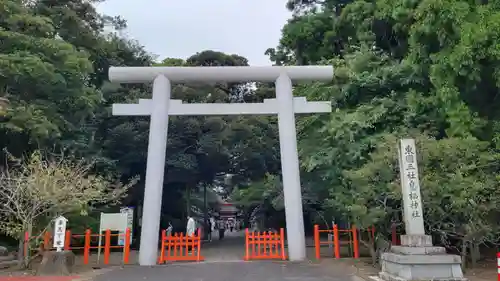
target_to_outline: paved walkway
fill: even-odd
[[[205,258],[205,262],[197,263],[175,263],[159,266],[147,267],[129,266],[111,271],[96,277],[94,281],[137,281],[141,280],[156,281],[286,281],[352,281],[352,276],[344,270],[335,270],[333,276],[331,271],[326,271],[323,266],[308,262],[298,263],[275,261],[244,262],[244,232],[227,232],[225,238],[219,241],[216,234],[213,242],[203,244],[202,249],[202,254]]]
[[[201,253],[204,258],[206,262],[218,262],[225,261],[227,262],[242,261],[244,257],[245,251],[245,240],[244,231],[235,232],[231,232],[227,231],[223,240],[219,240],[218,235],[214,233],[213,241],[202,245],[202,249]]]
[[[205,258],[205,262],[178,263],[149,267],[141,267],[137,265],[133,265],[122,267],[111,267],[91,273],[86,273],[81,277],[38,277],[28,276],[6,277],[0,276],[0,281],[108,281],[139,281],[143,280],[152,281],[286,281],[353,281],[353,276],[347,268],[328,265],[325,269],[325,264],[308,262],[298,263],[279,261],[269,261],[247,262],[243,261],[245,250],[245,244],[244,231],[240,232],[226,232],[225,239],[219,240],[216,233],[213,241],[202,245],[202,254]],[[134,263],[137,257],[134,252],[130,258]],[[121,258],[121,254],[117,253],[115,258],[118,262]],[[315,254],[307,252],[310,257]]]
[[[319,267],[312,264],[300,263],[261,261],[263,262],[228,262],[185,264],[172,264],[164,266],[156,266],[148,268],[135,266],[128,267],[110,272],[97,277],[93,280],[98,281],[137,281],[141,280],[156,281],[286,281],[350,281],[352,277],[347,274],[340,272],[336,276],[328,275]]]

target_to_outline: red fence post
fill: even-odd
[[[333,228],[333,230],[334,238],[333,236],[334,242],[334,250],[335,258],[338,259],[340,258],[340,252],[339,237],[339,233],[337,224],[335,224]]]
[[[196,243],[197,241],[197,261],[199,262],[201,259],[201,231],[202,230],[198,229],[197,239]]]
[[[104,255],[104,264],[107,265],[109,264],[111,240],[111,232],[109,229],[105,231],[105,238]]]
[[[245,256],[244,260],[247,260],[248,261],[250,257],[249,250],[249,230],[247,227],[245,230]]]
[[[44,234],[44,240],[43,245],[44,243],[44,249],[47,250],[51,249],[52,246],[50,244],[51,237],[51,233],[47,231]]]
[[[286,260],[286,256],[284,243],[285,233],[283,228],[280,228],[280,235],[281,251],[281,258],[282,260]]]
[[[319,227],[318,225],[314,225],[314,237],[315,249],[315,253],[316,259],[320,260],[320,236]]]
[[[130,244],[131,243],[130,239],[130,235],[131,233],[130,228],[127,228],[125,233],[124,246],[124,264],[128,264],[129,262]]]
[[[162,264],[165,262],[165,244],[167,239],[166,235],[166,231],[164,228],[161,233],[161,243],[160,256],[157,263]]]
[[[71,235],[72,235],[70,230],[67,230],[65,236],[64,249],[65,251],[69,251],[70,249],[71,239]]]
[[[354,258],[359,258],[359,245],[357,229],[355,225],[353,225],[352,228],[353,242],[353,246]]]
[[[184,242],[187,241],[187,240],[184,235],[185,234],[181,232],[179,238],[179,254],[177,255],[175,255],[175,259],[177,259],[182,256],[187,255],[188,249],[188,244]],[[187,234],[186,235],[187,237]]]
[[[89,264],[90,251],[91,237],[91,230],[89,229],[87,229],[85,233],[84,250],[84,263],[85,265]]]
[[[271,235],[272,235],[270,231],[266,233],[264,230],[263,245],[263,252],[264,250],[263,256],[267,256],[268,252],[267,254],[268,241],[270,240]]]
[[[181,251],[181,247],[179,246],[179,242],[181,238],[180,237],[178,234],[179,233],[175,233],[173,237],[169,237],[173,240],[170,241],[173,241],[173,259],[171,260],[175,260],[176,256],[177,258],[178,249],[179,247],[179,251]],[[169,252],[169,261],[172,256]]]

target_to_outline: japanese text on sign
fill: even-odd
[[[127,214],[127,229],[128,227],[131,231],[130,234],[130,241],[132,241],[133,217],[134,219],[134,209],[130,207],[124,207],[120,209],[120,213],[124,213]],[[125,231],[120,231],[120,233],[118,241],[118,245],[123,246],[125,245]]]
[[[61,216],[55,220],[55,228],[53,240],[53,247],[57,249],[57,251],[61,251],[64,246],[67,219],[65,217]]]
[[[400,161],[401,179],[403,187],[403,196],[405,219],[405,223],[413,230],[414,234],[423,234],[422,203],[420,193],[419,176],[415,143],[413,139],[402,139],[400,142],[399,152],[400,150]]]

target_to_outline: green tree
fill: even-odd
[[[22,256],[25,241],[24,236],[25,231],[31,238],[33,233],[41,233],[50,226],[54,218],[73,213],[87,214],[93,208],[104,205],[113,205],[119,203],[126,193],[129,187],[135,183],[135,178],[126,185],[119,182],[113,182],[113,179],[92,174],[93,163],[88,163],[84,160],[77,160],[71,156],[65,155],[45,155],[39,151],[35,151],[29,158],[21,159],[9,158],[11,164],[0,173],[0,215],[2,219],[1,232],[15,238],[19,238],[20,244],[18,255]],[[24,265],[29,265],[29,256],[24,256]]]
[[[495,46],[500,30],[495,27],[500,21],[498,3],[479,1],[412,1],[396,0],[312,1],[290,0],[287,7],[294,12],[294,17],[285,25],[279,46],[266,52],[277,65],[292,64],[329,64],[335,67],[335,77],[332,83],[300,85],[296,87],[296,95],[333,102],[334,112],[329,116],[315,116],[299,118],[298,126],[303,185],[318,196],[328,199],[315,208],[333,213],[364,228],[375,224],[382,238],[393,220],[400,220],[401,199],[395,150],[397,137],[415,137],[420,141],[422,185],[427,230],[434,235],[437,243],[460,248],[466,261],[467,247],[472,247],[471,253],[477,253],[478,244],[489,245],[496,241],[497,226],[495,205],[499,197],[493,189],[498,186],[496,160],[498,156],[498,121],[495,98],[499,93],[497,75],[498,58]],[[487,167],[484,172],[475,167]],[[472,223],[476,217],[478,224]]]
[[[65,134],[78,128],[87,117],[91,115],[101,98],[100,94],[93,86],[88,84],[92,70],[92,65],[89,59],[89,54],[76,48],[68,42],[54,37],[56,31],[50,18],[33,14],[29,8],[25,7],[21,1],[2,1],[1,5],[0,34],[2,42],[0,49],[0,61],[2,72],[2,77],[0,81],[1,96],[9,101],[6,111],[2,117],[1,130],[3,146],[9,145],[15,155],[27,148],[47,144]],[[8,141],[15,138],[15,144]]]

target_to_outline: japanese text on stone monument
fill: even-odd
[[[401,139],[399,149],[400,157],[399,161],[401,174],[403,197],[405,222],[407,234],[424,234],[424,229],[420,188],[416,148],[414,139]]]

